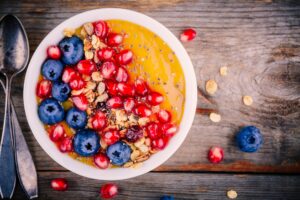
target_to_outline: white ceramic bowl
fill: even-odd
[[[112,8],[105,8],[88,11],[74,16],[66,20],[60,24],[49,33],[39,45],[32,57],[27,70],[24,86],[24,103],[27,120],[34,135],[40,145],[49,155],[53,159],[62,166],[75,173],[89,178],[103,180],[118,180],[130,178],[146,173],[154,169],[166,161],[169,157],[173,155],[183,142],[193,122],[196,107],[197,95],[196,79],[192,63],[185,49],[176,37],[163,25],[151,18],[143,14],[129,10]],[[122,168],[118,168],[103,170],[98,169],[75,160],[67,155],[60,152],[55,145],[49,138],[37,113],[37,105],[35,93],[36,86],[40,72],[41,66],[46,58],[46,50],[49,45],[57,44],[63,37],[63,30],[67,27],[76,28],[87,22],[96,21],[101,19],[105,20],[112,19],[120,19],[129,21],[143,26],[147,28],[158,35],[168,44],[178,57],[184,73],[186,84],[186,92],[183,118],[180,124],[179,131],[171,140],[165,149],[153,155],[138,169]]]

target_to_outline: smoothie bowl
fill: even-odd
[[[157,167],[165,161],[179,148],[186,136],[194,118],[197,97],[196,80],[192,64],[184,48],[173,34],[161,24],[142,14],[132,11],[121,9],[99,9],[82,13],[63,22],[47,35],[36,50],[30,62],[26,75],[24,89],[24,98],[25,110],[28,121],[34,135],[41,146],[54,160],[64,167],[80,175],[101,180],[117,180],[129,178],[143,174]]]

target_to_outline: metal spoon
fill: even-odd
[[[5,104],[4,122],[0,147],[0,193],[2,198],[10,198],[12,197],[16,181],[16,176],[14,154],[14,140],[13,129],[17,130],[15,125],[12,129],[11,107],[10,92],[12,79],[26,67],[29,57],[29,46],[27,36],[21,23],[14,15],[5,15],[0,22],[0,73],[4,75],[6,79],[5,90],[6,95]],[[23,179],[24,169],[32,166],[31,164],[19,163],[17,166],[20,182],[25,190],[24,180]],[[18,163],[20,150],[24,151],[26,148],[19,149],[17,148],[15,156]],[[33,164],[34,170],[35,172],[35,168]],[[25,161],[24,157],[22,160]],[[27,144],[26,146],[28,150]]]

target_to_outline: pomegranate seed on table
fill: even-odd
[[[62,76],[62,81],[66,83],[69,83],[71,79],[75,78],[77,76],[77,72],[72,68],[68,66],[66,68],[65,66]]]
[[[129,77],[128,73],[126,69],[122,67],[119,67],[116,73],[116,78],[115,78],[117,82],[127,82],[127,81]]]
[[[72,138],[68,137],[65,137],[59,144],[59,150],[64,153],[67,152],[71,152],[73,149]]]
[[[100,111],[97,111],[95,115],[91,118],[91,122],[93,129],[98,130],[99,130],[103,129],[106,125],[106,117],[104,113]]]
[[[87,75],[92,75],[90,74],[96,70],[96,66],[93,61],[89,60],[83,60],[79,61],[76,67],[79,73]]]
[[[76,75],[71,78],[73,79],[70,79],[69,84],[70,88],[74,90],[78,90],[82,89],[85,85],[86,83],[83,79],[79,74],[76,74]]]
[[[175,127],[175,125],[170,123],[165,123],[167,124],[163,124],[161,128],[162,132],[163,133],[165,137],[169,138],[174,136],[178,129],[176,125]]]
[[[113,48],[109,47],[105,47],[103,48],[98,51],[97,50],[97,55],[100,61],[108,61],[112,59],[115,54],[115,50]]]
[[[106,199],[115,197],[118,193],[118,189],[117,185],[112,183],[110,183],[102,185],[101,189],[100,190],[100,194],[102,198],[106,198]]]
[[[127,65],[131,63],[133,58],[133,52],[130,50],[126,49],[124,50],[123,50],[117,54],[115,56],[116,61],[121,65]]]
[[[87,97],[83,94],[79,94],[81,95],[73,96],[71,97],[73,104],[74,102],[75,107],[76,107],[81,110],[84,111],[88,108],[88,101]]]
[[[52,88],[52,84],[51,81],[47,80],[41,80],[37,85],[36,91],[36,95],[41,98],[46,98],[50,96]]]
[[[171,115],[169,111],[161,109],[157,114],[157,117],[159,121],[163,123],[170,122],[171,120]]]
[[[131,112],[135,105],[135,101],[134,98],[126,98],[124,101],[124,107],[125,111],[130,112]]]
[[[210,148],[210,149],[208,153],[208,158],[211,163],[219,163],[223,160],[224,154],[223,149],[220,147],[214,147]]]
[[[106,105],[110,108],[118,108],[122,107],[123,103],[122,99],[120,97],[116,96],[117,97],[113,97],[109,99],[106,103]]]
[[[60,140],[63,136],[65,133],[64,127],[60,124],[58,124],[54,126],[51,130],[49,134],[50,139],[55,142],[56,141]]]
[[[66,191],[68,188],[68,184],[66,180],[67,179],[61,178],[55,178],[57,179],[53,179],[51,182],[51,187],[53,190],[60,191]]]
[[[131,85],[127,83],[118,83],[117,88],[117,89],[119,92],[121,96],[134,96],[135,92],[134,87]]]
[[[116,143],[118,140],[119,142],[120,137],[119,132],[116,130],[110,130],[108,131],[107,131],[103,133],[101,138],[105,141],[107,145],[110,145]]]
[[[107,90],[110,95],[115,95],[113,96],[117,95],[118,92],[117,87],[118,84],[112,81],[106,81],[106,86]]]
[[[101,169],[104,169],[108,168],[110,162],[108,157],[105,155],[101,153],[102,154],[95,155],[94,158],[94,162],[97,167]]]
[[[102,40],[108,33],[109,29],[107,23],[104,21],[100,20],[98,21],[93,23],[95,35],[101,38]]]
[[[152,140],[152,148],[156,149],[160,149],[161,150],[165,148],[167,144],[168,140],[165,138],[157,138],[159,139]]]
[[[103,63],[101,67],[101,72],[102,76],[106,79],[112,79],[114,76],[117,70],[117,66],[113,63],[115,62],[107,61]]]
[[[156,92],[151,92],[153,93],[148,94],[147,99],[149,103],[149,104],[154,106],[158,105],[163,102],[164,98],[160,93]]]
[[[147,106],[142,104],[140,105],[138,105],[134,110],[135,114],[136,114],[142,117],[149,117],[152,113],[151,109]]]
[[[52,45],[48,47],[47,50],[47,54],[49,58],[57,60],[60,59],[61,55],[61,53],[59,47],[55,45]]]
[[[154,122],[150,122],[147,126],[146,129],[148,136],[152,139],[156,139],[160,137],[161,137],[161,127],[159,123]]]
[[[112,46],[110,47],[114,47],[120,45],[123,41],[123,36],[121,34],[115,33],[110,33],[107,37],[107,45]]]
[[[185,42],[193,40],[196,36],[196,31],[194,29],[190,28],[189,29],[185,29],[181,34],[180,36],[180,40],[183,42]]]
[[[135,81],[135,87],[136,93],[143,96],[147,94],[148,92],[148,86],[147,84],[143,79],[139,78]]]

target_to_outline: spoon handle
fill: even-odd
[[[5,94],[6,92],[5,106],[4,121],[3,125],[1,142],[0,147],[0,193],[2,198],[7,198],[11,199],[12,196],[14,191],[16,181],[16,177],[15,164],[13,146],[14,148],[13,140],[13,136],[11,124],[10,105],[10,82],[6,76],[6,85]]]

